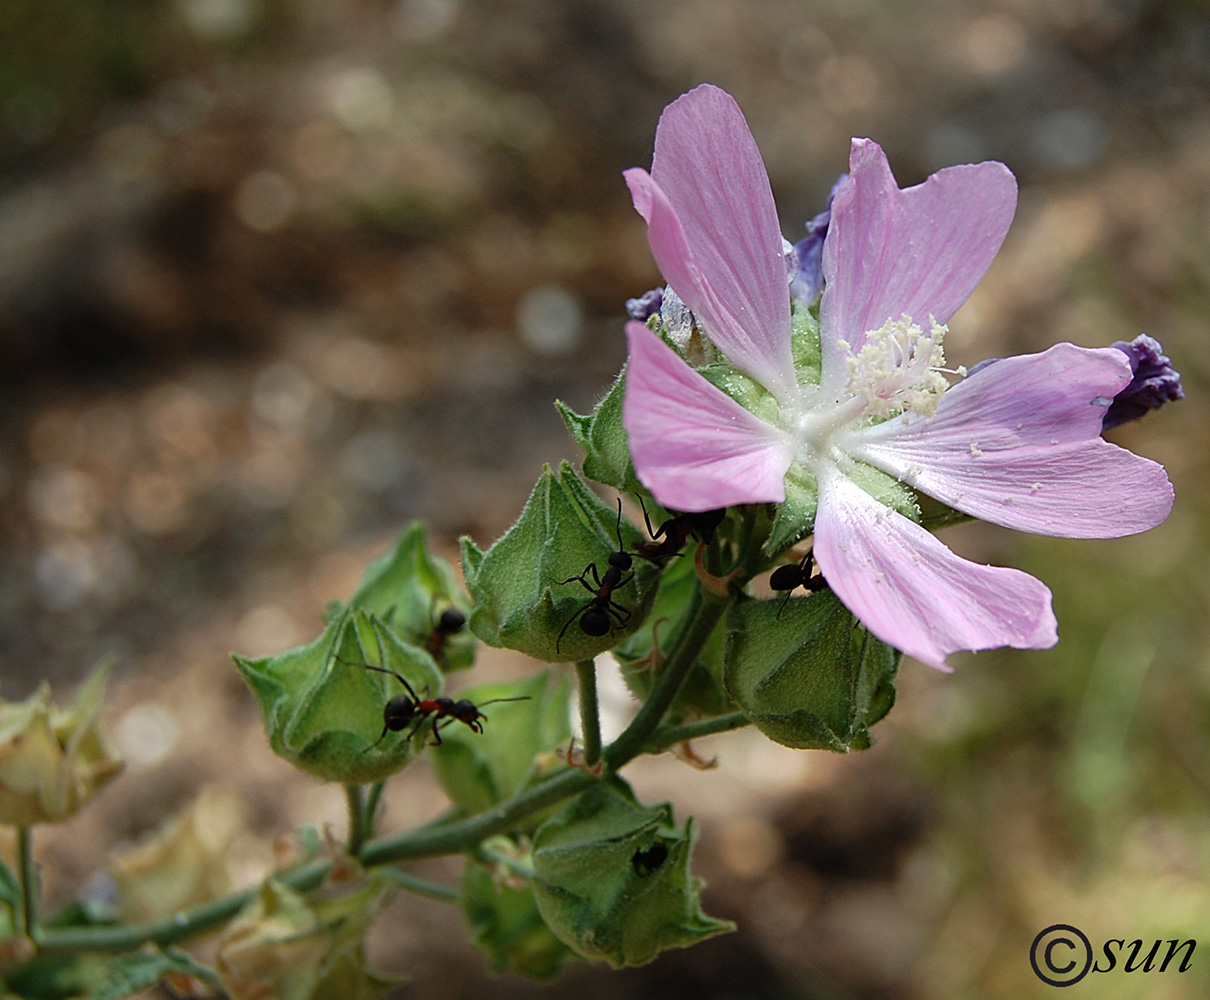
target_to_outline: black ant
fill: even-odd
[[[659,869],[667,859],[669,855],[668,847],[660,841],[655,841],[650,847],[636,851],[632,856],[631,861],[635,873],[641,878],[648,877]]]
[[[424,643],[424,647],[437,664],[443,665],[445,658],[445,650],[450,637],[462,631],[467,621],[465,614],[459,609],[455,607],[448,607],[441,613]]]
[[[369,664],[349,664],[359,665],[369,670],[385,673],[397,679],[408,693],[394,696],[387,703],[383,711],[384,728],[374,746],[381,742],[388,732],[400,732],[410,724],[416,723],[404,739],[409,741],[431,716],[434,745],[441,745],[439,724],[442,719],[462,722],[477,734],[483,733],[483,723],[487,718],[474,703],[467,699],[456,700],[447,697],[427,698],[421,699],[406,679],[400,674],[390,669]],[[529,696],[490,699],[480,704],[485,705],[502,702],[529,700]]]
[[[622,509],[620,496],[618,500],[618,516],[616,529],[620,548],[608,556],[609,567],[603,574],[599,574],[595,562],[589,563],[581,574],[558,583],[562,585],[578,581],[593,595],[592,599],[575,613],[564,625],[557,639],[556,653],[567,630],[578,618],[582,632],[595,637],[603,636],[613,628],[624,626],[631,616],[631,611],[612,600],[612,593],[629,582],[633,577],[633,572],[628,576],[622,575],[631,569],[633,562],[622,541],[620,527]],[[590,572],[592,576],[592,583],[586,578]]]
[[[811,592],[817,592],[828,588],[828,584],[823,576],[811,576],[814,564],[813,550],[809,550],[799,563],[782,565],[773,570],[769,579],[770,588],[776,592],[786,591],[786,595],[776,616],[778,619],[787,604],[793,590],[800,586]]]
[[[633,548],[637,556],[659,563],[668,558],[677,555],[690,536],[694,537],[703,542],[708,542],[726,515],[726,508],[700,512],[680,513],[662,522],[658,529],[653,529],[643,500],[639,497],[646,527],[652,540],[635,544]]]

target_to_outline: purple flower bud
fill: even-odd
[[[660,312],[663,298],[663,289],[658,287],[648,291],[638,298],[628,299],[625,304],[628,315],[633,319],[644,323],[651,316]]]
[[[823,244],[830,224],[832,203],[840,187],[848,178],[848,174],[842,174],[834,184],[829,195],[826,208],[806,223],[807,237],[794,245],[798,264],[797,273],[791,280],[790,286],[793,297],[810,303],[819,295],[823,288],[822,259]]]
[[[1163,355],[1160,343],[1144,333],[1131,342],[1119,341],[1111,346],[1125,353],[1135,374],[1129,384],[1115,396],[1103,419],[1102,431],[1142,417],[1150,410],[1158,408],[1167,402],[1184,399],[1180,375],[1172,366],[1169,358]]]

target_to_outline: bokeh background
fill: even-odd
[[[205,825],[231,880],[245,885],[269,863],[268,839],[302,822],[342,823],[342,796],[273,759],[226,651],[263,655],[312,638],[325,600],[350,595],[360,570],[412,517],[427,519],[435,548],[451,555],[462,532],[489,543],[517,514],[542,462],[576,457],[551,401],[588,409],[623,361],[623,302],[659,281],[619,171],[647,164],[659,109],[703,79],[730,89],[745,111],[770,171],[785,234],[796,240],[845,166],[850,135],[877,138],[903,185],[953,162],[1002,159],[1021,180],[1019,216],[989,277],[952,324],[951,362],[1041,349],[1061,339],[1092,347],[1150,332],[1184,373],[1187,400],[1112,433],[1113,440],[1167,464],[1178,498],[1167,524],[1139,538],[1073,543],[965,525],[946,537],[963,554],[1026,568],[1053,587],[1062,640],[1053,651],[959,656],[953,677],[905,663],[898,704],[871,751],[845,758],[792,752],[741,732],[700,744],[719,768],[703,774],[669,758],[632,769],[640,793],[698,815],[709,912],[739,920],[741,931],[622,974],[574,966],[551,986],[489,976],[449,906],[401,899],[382,920],[372,948],[380,966],[407,977],[399,997],[756,998],[911,1000],[1050,996],[1028,967],[1029,942],[1047,924],[1075,923],[1093,939],[1200,939],[1190,972],[1092,974],[1071,996],[1185,1000],[1210,993],[1210,625],[1207,609],[1207,328],[1210,300],[1210,6],[1198,0],[317,0],[5,0],[0,10],[0,669],[8,698],[50,678],[62,695],[106,652],[117,653],[110,715],[129,770],[87,813],[38,840],[52,898],[105,888],[105,857],[208,789]],[[438,812],[442,800],[419,766],[389,785],[384,826],[396,829]],[[482,671],[519,674],[533,665],[486,650]],[[420,872],[452,879],[458,867],[433,863]]]

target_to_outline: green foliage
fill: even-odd
[[[665,949],[686,946],[735,928],[731,922],[708,917],[700,907],[701,881],[689,875],[688,867],[695,834],[692,818],[683,829],[676,829],[671,806],[642,807],[624,780],[614,776],[590,788],[539,829],[534,839],[534,893],[539,911],[556,937],[586,959],[604,961],[616,968],[647,963]]]
[[[550,671],[544,671],[517,683],[485,685],[459,693],[479,706],[496,699],[526,699],[489,706],[490,717],[479,734],[456,722],[442,728],[442,744],[431,749],[431,763],[442,788],[453,803],[469,813],[481,812],[511,796],[544,773],[538,755],[563,745],[570,739],[570,678],[565,675],[553,677]]]
[[[598,577],[608,571],[608,556],[618,548],[618,510],[598,498],[570,464],[563,463],[558,477],[546,466],[518,521],[485,553],[468,538],[463,538],[463,564],[467,585],[476,604],[469,623],[476,635],[489,645],[510,648],[547,662],[576,661],[591,658],[609,649],[641,626],[658,586],[658,568],[639,559],[611,599],[627,612],[612,617],[613,628],[603,636],[590,636],[571,620],[593,598],[587,587],[574,579],[584,573],[590,585],[594,582],[589,566],[596,566]],[[622,545],[627,550],[643,537],[623,518],[620,525]]]
[[[120,956],[110,961],[105,969],[102,981],[88,993],[88,1000],[123,1000],[153,986],[166,976],[173,974],[195,978],[214,990],[221,990],[222,984],[216,973],[197,962],[186,953],[176,948],[145,950]]]
[[[761,731],[773,741],[792,748],[841,751],[866,748],[872,743],[868,728],[884,717],[894,703],[893,681],[901,654],[869,634],[829,589],[806,597],[789,600],[781,611],[781,600],[748,601],[734,607],[728,618],[725,683],[729,694]]]
[[[442,611],[452,607],[469,617],[470,607],[459,586],[452,567],[445,559],[431,555],[426,547],[424,524],[416,520],[406,528],[391,551],[370,564],[363,575],[357,590],[348,605],[372,613],[393,630],[402,642],[423,648],[434,635],[436,623]],[[447,672],[471,667],[474,660],[474,636],[468,631],[462,630],[445,639],[438,647],[430,649],[439,668]]]
[[[404,738],[406,734],[388,733],[382,739],[384,705],[392,696],[405,693],[397,679],[365,665],[388,669],[406,678],[418,694],[441,692],[442,676],[427,653],[402,641],[375,616],[359,610],[346,610],[338,615],[315,642],[272,657],[249,659],[233,653],[234,660],[261,705],[266,731],[273,750],[296,766],[323,779],[345,783],[362,783],[380,780],[408,765],[428,735],[423,726],[411,741]]]
[[[461,884],[461,906],[473,942],[486,953],[492,971],[498,973],[510,970],[534,979],[545,980],[553,978],[566,962],[577,959],[577,955],[557,938],[547,925],[537,907],[532,887],[527,881],[516,885],[497,877],[491,869],[476,863],[468,863]]]

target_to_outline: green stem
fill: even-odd
[[[386,866],[382,873],[389,881],[411,893],[444,902],[457,902],[460,895],[457,889],[443,884],[420,878],[393,866]]]
[[[655,682],[647,699],[628,727],[604,752],[603,756],[609,770],[616,771],[643,751],[730,603],[731,599],[700,590],[694,596],[688,624]]]
[[[33,939],[38,933],[38,905],[40,890],[38,875],[32,852],[32,829],[29,825],[17,826],[17,864],[22,903],[20,916],[22,933]]]
[[[375,828],[376,816],[380,800],[385,787],[385,780],[381,780],[371,785],[364,809],[364,823],[367,836],[372,836]]]
[[[364,846],[360,856],[361,863],[368,867],[390,862],[464,852],[475,847],[486,837],[509,831],[523,818],[582,791],[598,780],[578,768],[566,768],[487,810],[461,821],[411,831],[370,841]]]
[[[261,888],[257,886],[181,912],[165,919],[139,924],[110,926],[62,928],[46,928],[39,934],[38,945],[40,953],[117,952],[133,950],[148,942],[163,946],[173,943],[225,923],[232,918],[257,895]],[[319,885],[331,870],[332,864],[329,860],[315,860],[275,876],[278,881],[298,891],[307,891]]]
[[[595,765],[601,758],[601,744],[600,721],[595,664],[592,659],[577,661],[575,667],[578,681],[581,723],[585,763],[589,766]]]
[[[661,728],[654,733],[648,745],[650,750],[661,750],[696,738],[737,729],[751,724],[748,718],[741,710],[727,714],[698,720],[680,725]]]
[[[486,864],[506,868],[509,872],[530,880],[534,874],[532,863],[523,858],[519,858],[484,843],[477,848],[474,853],[479,860]]]
[[[347,853],[351,856],[356,856],[360,850],[365,838],[366,824],[365,804],[362,785],[357,784],[345,784],[348,818],[348,834],[346,848]]]

